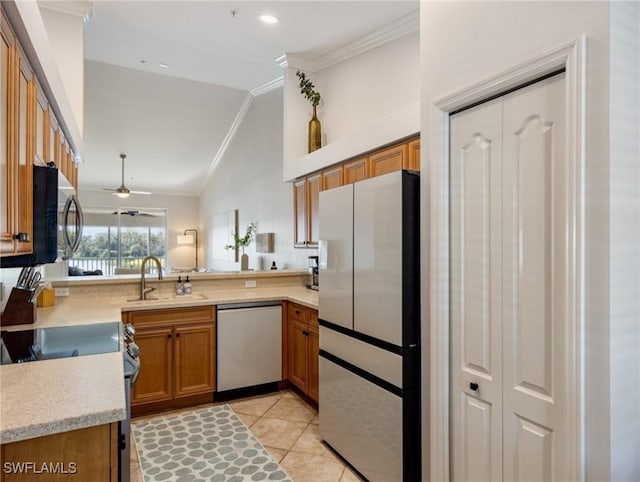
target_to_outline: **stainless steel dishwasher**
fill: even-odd
[[[217,305],[217,391],[220,392],[277,382],[282,379],[282,314],[280,302],[256,302]]]

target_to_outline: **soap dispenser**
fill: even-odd
[[[181,277],[180,275],[176,284],[175,293],[177,296],[181,296],[184,295],[184,287]]]
[[[183,287],[184,291],[184,295],[191,295],[192,293],[192,286],[188,276],[186,276],[186,280]]]

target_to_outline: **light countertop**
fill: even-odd
[[[124,379],[122,353],[117,352],[105,354],[70,358],[48,360],[34,363],[3,365],[0,370],[0,439],[2,444],[109,423],[124,419],[126,415],[124,389]]]
[[[103,354],[0,366],[0,443],[7,443],[116,421],[125,418],[124,381],[122,357],[121,353]],[[160,300],[128,302],[124,297],[79,297],[57,298],[54,307],[38,308],[37,320],[34,324],[26,325],[2,326],[3,330],[17,330],[113,321],[120,321],[122,311],[131,311],[220,304],[224,303],[287,300],[315,309],[318,307],[318,292],[299,286],[219,290],[197,292],[189,297],[160,296]]]

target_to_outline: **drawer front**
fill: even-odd
[[[135,325],[139,325],[168,322],[178,324],[185,322],[210,322],[215,321],[215,306],[211,305],[209,306],[203,306],[183,308],[160,309],[133,311],[127,313],[127,322]]]
[[[306,307],[293,303],[289,303],[288,308],[288,315],[289,319],[295,319],[304,323],[308,323],[308,311],[309,311]]]
[[[309,309],[309,327],[319,329],[318,315],[318,311],[313,309]]]

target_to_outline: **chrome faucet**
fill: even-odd
[[[146,256],[142,262],[141,267],[141,274],[140,297],[141,301],[155,298],[147,298],[146,294],[156,289],[152,287],[148,288],[147,289],[145,276],[146,266],[147,261],[151,260],[155,262],[158,272],[158,281],[163,279],[162,269],[161,264],[158,258],[154,256]]]

